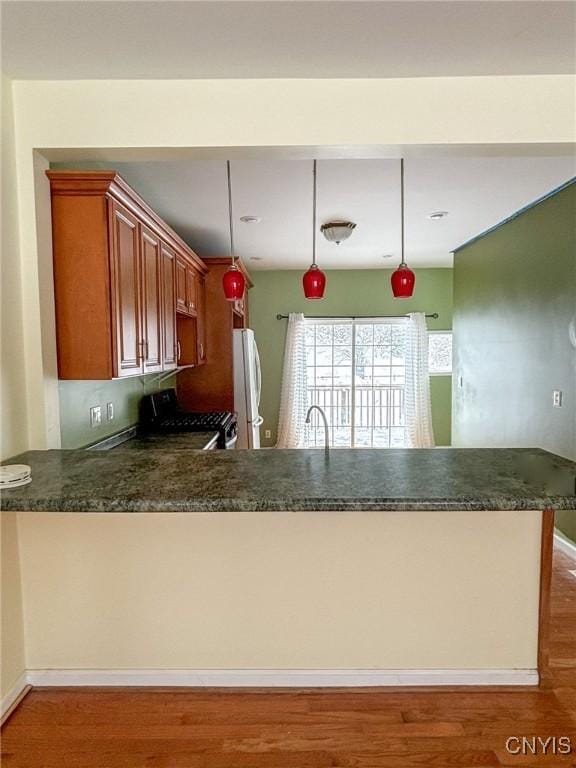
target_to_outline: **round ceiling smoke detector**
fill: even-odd
[[[436,211],[427,215],[427,218],[431,220],[436,221],[446,218],[448,216],[448,212],[446,211]]]
[[[328,241],[338,244],[343,241],[349,238],[356,226],[356,224],[348,221],[338,221],[334,222],[330,222],[323,224],[320,228],[322,233]]]
[[[246,215],[248,216],[241,216],[240,219],[241,222],[251,224],[256,224],[261,222],[261,218],[256,216],[252,216]]]

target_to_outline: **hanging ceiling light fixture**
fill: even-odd
[[[415,282],[415,273],[406,265],[405,258],[405,212],[404,189],[404,160],[401,158],[401,262],[397,269],[392,273],[391,280],[392,291],[395,298],[409,298],[413,295]]]
[[[343,241],[349,238],[356,226],[355,223],[348,221],[332,221],[321,225],[320,229],[325,238],[330,242],[334,242],[338,245]]]
[[[317,161],[313,160],[313,229],[312,252],[312,264],[308,270],[303,276],[303,288],[306,299],[323,299],[326,282],[326,277],[323,271],[319,269],[316,263],[316,214],[317,192]]]
[[[230,161],[227,161],[227,172],[229,215],[230,253],[231,261],[231,267],[224,273],[222,281],[225,298],[229,301],[235,301],[243,299],[245,288],[245,277],[236,264],[234,248],[232,202]]]

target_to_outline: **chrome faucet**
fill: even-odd
[[[316,409],[320,414],[322,418],[324,424],[325,432],[325,450],[329,451],[330,446],[329,435],[329,428],[326,416],[323,410],[317,405],[311,405],[308,410],[305,421],[306,425],[311,423],[311,412]]]

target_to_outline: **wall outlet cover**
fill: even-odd
[[[101,406],[94,406],[90,408],[90,421],[91,427],[99,427],[102,423],[102,410]]]
[[[269,439],[270,437],[271,439],[271,430],[267,429],[266,431],[265,429],[265,438]]]
[[[114,406],[113,402],[108,402],[107,405],[107,420],[111,422],[114,418]]]
[[[562,406],[563,395],[562,391],[556,390],[554,391],[553,392],[553,407],[557,408],[561,408]]]

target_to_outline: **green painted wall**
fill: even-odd
[[[263,445],[274,445],[276,439],[286,325],[286,321],[276,321],[276,313],[302,312],[312,315],[371,315],[404,314],[411,311],[439,312],[439,320],[429,320],[429,329],[443,330],[452,328],[452,269],[417,269],[415,297],[409,300],[393,299],[390,288],[390,270],[340,270],[327,272],[327,288],[325,298],[320,302],[309,302],[302,296],[301,273],[297,271],[259,271],[251,273],[255,286],[250,292],[250,325],[255,332],[262,362],[263,387],[261,409],[264,422],[261,432]],[[436,441],[438,445],[449,445],[451,429],[451,376],[431,378],[431,398]],[[264,438],[265,429],[271,429],[272,438]]]
[[[454,268],[454,343],[453,444],[457,446],[505,446],[540,447],[576,461],[576,349],[570,341],[570,333],[576,333],[576,184],[572,184],[456,253]],[[557,525],[576,541],[576,512],[557,513]],[[563,408],[553,408],[553,390],[563,391]]]
[[[139,400],[143,395],[161,388],[174,386],[173,376],[158,384],[158,374],[152,374],[144,377],[110,381],[59,381],[59,390],[62,448],[67,449],[80,448],[103,439],[108,436],[137,423]],[[103,424],[93,429],[90,425],[90,408],[97,405],[102,406]],[[109,401],[114,403],[114,421],[106,422],[106,406]]]

